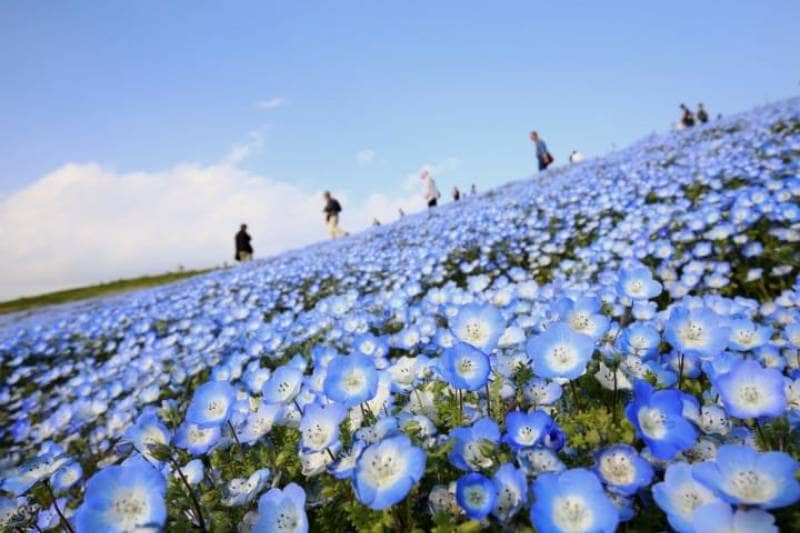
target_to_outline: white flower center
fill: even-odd
[[[516,440],[523,445],[528,446],[532,446],[535,442],[539,436],[539,433],[533,428],[529,426],[523,426],[518,429],[517,433]]]
[[[120,488],[114,495],[110,505],[107,511],[108,517],[106,522],[115,524],[121,530],[133,530],[140,526],[144,525],[150,513],[149,503],[148,499],[141,489],[137,488]]]
[[[661,439],[665,435],[667,430],[666,423],[666,417],[660,410],[645,407],[639,410],[638,415],[639,424],[643,432],[649,437],[656,439]]]
[[[404,469],[404,460],[400,457],[394,457],[389,454],[382,455],[374,454],[369,460],[368,468],[366,473],[373,486],[378,489],[393,485],[403,473]]]
[[[318,423],[312,425],[306,429],[305,437],[308,442],[318,449],[325,447],[330,439],[331,432],[331,428]]]
[[[564,371],[572,369],[575,365],[578,358],[575,350],[571,346],[565,345],[559,345],[552,348],[547,357],[548,362],[550,367],[556,371]]]
[[[470,321],[465,324],[462,329],[462,339],[475,346],[483,346],[488,341],[490,332],[486,324],[476,321]]]
[[[226,403],[222,400],[216,399],[210,399],[207,404],[207,410],[208,414],[211,419],[216,419],[220,418],[224,415]]]
[[[626,287],[626,291],[629,295],[634,296],[642,296],[644,293],[644,285],[641,280],[635,279],[637,280],[632,280],[627,283]]]
[[[707,338],[706,332],[702,325],[696,322],[688,321],[679,328],[678,334],[681,340],[686,346],[694,348],[701,348],[705,346],[707,342]]]
[[[761,503],[770,500],[775,496],[777,488],[770,477],[760,472],[752,470],[741,470],[728,477],[726,485],[727,492],[736,496],[746,503]]]
[[[739,344],[743,346],[749,346],[755,343],[755,332],[751,330],[746,330],[738,330],[734,332],[735,341]]]
[[[482,508],[485,504],[487,495],[483,489],[483,487],[477,486],[471,486],[466,488],[465,493],[465,500],[470,507],[478,509]]]
[[[467,357],[463,357],[458,360],[456,365],[457,371],[459,375],[465,378],[470,378],[474,376],[477,371],[477,366],[472,359]]]
[[[586,531],[590,529],[594,523],[591,507],[584,502],[581,498],[574,496],[568,496],[555,499],[553,518],[555,523],[561,530],[568,531]]]
[[[591,320],[589,315],[582,311],[578,311],[571,314],[569,320],[572,329],[578,332],[591,332],[594,328]]]
[[[360,369],[353,369],[346,373],[343,379],[343,387],[345,391],[352,394],[361,391],[366,381],[364,374]]]
[[[465,462],[471,467],[475,469],[486,468],[492,466],[493,462],[491,458],[484,455],[479,441],[473,440],[466,444],[464,454]]]
[[[299,520],[297,515],[296,508],[289,502],[281,504],[278,512],[276,516],[276,520],[275,524],[277,531],[284,532],[292,532],[296,530],[299,524]]]
[[[741,403],[748,407],[756,409],[761,407],[767,403],[768,399],[767,395],[762,393],[762,391],[754,384],[749,383],[747,384],[743,384],[739,386],[736,396]]]
[[[628,456],[620,453],[605,453],[600,462],[600,469],[605,479],[610,483],[616,485],[628,485],[634,482],[635,478],[635,469]]]
[[[675,493],[673,503],[678,510],[682,518],[691,521],[693,513],[697,508],[707,503],[713,499],[713,495],[709,492],[704,490],[700,490],[695,484],[687,483],[679,488]]]

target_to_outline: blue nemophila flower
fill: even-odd
[[[352,407],[369,400],[375,396],[378,386],[378,374],[371,357],[358,353],[346,356],[338,356],[329,363],[324,384],[324,392],[332,400],[343,404],[348,407]]]
[[[499,309],[489,304],[480,305],[476,304],[468,304],[459,308],[457,314],[450,321],[451,330],[458,339],[488,354],[496,347],[498,341],[505,329],[505,320]]]
[[[558,383],[550,382],[540,378],[533,378],[523,387],[523,392],[525,396],[534,406],[545,406],[552,405],[562,397],[562,387]]]
[[[703,307],[690,309],[678,306],[672,309],[665,327],[664,337],[676,351],[697,356],[706,359],[714,357],[723,351],[728,343],[729,331],[724,325],[723,319],[709,308]]]
[[[552,325],[543,333],[530,337],[527,342],[526,349],[528,354],[533,360],[533,366],[535,375],[546,378],[563,378],[574,379],[580,376],[585,370],[594,350],[594,343],[590,337],[576,332],[564,323],[557,323]]]
[[[455,439],[455,445],[447,457],[456,468],[463,470],[477,470],[492,467],[493,461],[487,449],[499,443],[501,436],[500,430],[497,424],[489,418],[481,418],[469,427],[461,427],[453,429],[450,433],[451,439]]]
[[[466,343],[461,342],[450,348],[445,350],[440,360],[443,375],[450,385],[458,389],[473,390],[478,390],[487,383],[490,370],[490,364],[488,356],[483,352]]]
[[[10,492],[17,496],[22,495],[35,484],[51,475],[70,460],[68,456],[60,453],[54,453],[36,457],[19,466],[6,473],[6,477],[0,486],[0,489]]]
[[[224,424],[229,418],[236,395],[235,389],[228,383],[224,381],[209,381],[196,389],[186,413],[186,420],[202,428],[207,428]]]
[[[729,337],[729,348],[733,350],[746,351],[752,350],[764,345],[769,341],[772,334],[772,328],[768,326],[760,326],[747,319],[732,320],[729,323],[730,332]]]
[[[456,500],[465,513],[468,518],[478,520],[485,518],[494,508],[496,497],[495,487],[492,481],[481,474],[477,473],[470,473],[462,476],[457,480],[456,487]]]
[[[646,300],[654,298],[660,294],[662,290],[661,284],[653,279],[650,270],[643,266],[636,266],[632,268],[624,269],[620,272],[619,280],[617,286],[620,296],[626,298],[633,300]]]
[[[305,509],[306,494],[302,487],[294,483],[290,483],[282,489],[273,488],[260,497],[258,505],[259,516],[252,529],[252,533],[271,533],[275,532],[298,533],[306,533],[308,529],[308,521]]]
[[[181,472],[189,484],[193,486],[198,484],[204,479],[205,469],[203,462],[199,459],[193,459],[181,467]],[[180,476],[177,471],[173,473],[176,479],[180,479]]]
[[[262,387],[262,397],[265,402],[270,403],[287,403],[292,401],[300,392],[303,380],[303,371],[287,364],[276,369]]]
[[[779,417],[786,411],[786,400],[783,375],[776,369],[762,367],[758,362],[751,360],[736,360],[729,372],[720,375],[716,378],[715,383],[725,408],[730,415],[742,419],[762,417]]]
[[[323,451],[337,442],[339,438],[339,426],[346,416],[347,411],[344,405],[337,403],[332,403],[325,405],[318,403],[313,403],[306,406],[301,419],[299,428],[302,434],[301,443],[304,450]]]
[[[134,448],[145,456],[148,460],[153,461],[157,460],[151,454],[150,447],[157,445],[167,445],[170,441],[170,434],[168,430],[158,417],[154,408],[146,408],[137,419],[135,424],[129,427],[125,434],[125,439],[133,444]]]
[[[60,467],[51,477],[50,481],[52,488],[55,493],[62,493],[68,490],[83,477],[83,472],[82,468],[78,462],[72,461]]]
[[[601,313],[601,302],[599,298],[593,297],[582,297],[575,300],[565,297],[559,299],[553,307],[560,317],[562,322],[566,324],[576,332],[591,337],[595,342],[604,336],[608,330],[610,322],[609,318]]]
[[[626,416],[636,429],[637,436],[644,440],[654,457],[663,460],[671,460],[678,452],[691,448],[696,438],[696,431],[689,421],[683,416],[683,404],[680,392],[673,389],[663,390],[654,392],[653,388],[645,381],[637,380],[634,384],[634,400],[626,406]]]
[[[654,474],[652,466],[639,455],[635,448],[626,444],[618,444],[603,449],[595,454],[595,470],[601,479],[607,486],[610,491],[626,496],[634,495],[639,489],[649,485]]]
[[[240,427],[236,428],[238,438],[241,443],[253,443],[262,437],[270,431],[274,424],[281,421],[284,409],[283,404],[269,404],[262,401],[255,411],[248,412],[244,422]]]
[[[622,330],[616,341],[616,348],[626,354],[634,355],[640,357],[645,357],[655,354],[661,341],[661,337],[656,329],[648,323],[640,322],[634,322]]]
[[[527,482],[524,471],[515,467],[511,463],[507,463],[500,466],[493,476],[492,481],[494,485],[496,495],[496,499],[492,514],[500,521],[505,523],[512,519],[516,514],[527,503]]]
[[[778,533],[779,529],[775,524],[775,518],[769,513],[759,509],[739,509],[734,511],[729,504],[719,501],[704,505],[695,511],[692,518],[692,531],[707,533]]]
[[[94,474],[87,483],[83,502],[76,512],[75,521],[77,533],[101,531],[108,532],[125,532],[147,530],[158,530],[164,525],[167,515],[165,501],[166,481],[162,475],[141,456],[136,455],[121,465],[109,466]]]
[[[197,425],[184,421],[175,432],[174,443],[177,447],[185,450],[192,455],[197,456],[204,454],[221,439],[221,430],[220,426],[215,426],[207,428],[203,428]]]
[[[353,479],[357,496],[360,502],[375,510],[382,510],[402,500],[414,484],[420,480],[424,472],[426,459],[425,452],[420,448],[414,446],[406,435],[401,434],[386,439],[365,449],[358,461]]]
[[[800,499],[800,483],[797,478],[798,462],[784,452],[770,452],[760,453],[748,446],[742,445],[723,445],[718,450],[715,460],[694,465],[692,474],[695,478],[713,490],[724,500],[732,504],[757,506],[766,509],[782,507],[793,504]]]
[[[519,411],[508,412],[505,419],[506,427],[506,432],[503,437],[503,442],[507,443],[515,450],[536,446],[548,431],[553,421],[551,417],[542,411],[535,411],[532,413],[527,413]]]
[[[652,486],[653,497],[658,506],[666,513],[670,526],[680,533],[693,533],[692,519],[694,511],[705,504],[720,501],[713,491],[695,479],[692,475],[692,468],[688,463],[680,463],[672,463],[667,466],[663,482],[657,483]]]
[[[237,507],[245,505],[249,503],[255,499],[267,485],[271,471],[265,467],[254,472],[248,478],[236,478],[232,479],[223,487],[221,503],[226,506],[231,507]]]
[[[617,509],[603,490],[601,483],[593,473],[585,469],[578,468],[565,471],[559,474],[549,473],[542,474],[533,482],[532,489],[535,502],[531,508],[530,515],[531,521],[540,533],[555,533],[579,531],[590,532],[614,533],[619,521],[619,514]]]

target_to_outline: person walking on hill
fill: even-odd
[[[545,143],[539,136],[537,131],[531,131],[530,136],[531,141],[535,144],[536,150],[536,155],[538,162],[538,167],[539,171],[545,170],[554,160],[553,156],[549,152]]]
[[[702,124],[704,124],[708,122],[709,118],[708,114],[704,107],[703,103],[699,103],[697,113],[697,117],[698,121]]]
[[[323,211],[329,236],[333,239],[350,235],[338,226],[339,222],[339,215],[343,209],[338,201],[338,200],[333,197],[329,191],[324,191],[323,196],[326,203]]]
[[[680,109],[682,110],[681,123],[682,128],[684,129],[693,127],[695,124],[695,118],[693,113],[688,108],[685,104],[681,104]]]
[[[241,262],[245,262],[252,259],[253,251],[251,244],[251,236],[246,232],[247,228],[246,224],[241,224],[240,229],[235,236],[235,260]]]
[[[459,201],[461,196],[460,189],[459,191],[458,187],[454,186],[451,193],[452,195],[453,201]]]
[[[422,180],[423,184],[422,194],[429,208],[436,207],[438,199],[441,195],[433,179],[430,175],[428,170],[424,169],[420,175],[420,179]]]

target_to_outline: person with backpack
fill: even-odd
[[[697,117],[698,121],[702,124],[704,124],[708,122],[709,118],[708,114],[704,107],[703,103],[699,103],[697,113]]]
[[[241,224],[240,229],[235,236],[235,260],[241,262],[245,262],[252,259],[253,251],[251,244],[251,236],[246,232],[247,228],[246,224]]]
[[[323,211],[329,236],[333,239],[340,237],[348,236],[349,234],[338,226],[339,222],[339,215],[342,210],[340,203],[331,195],[330,191],[324,191],[323,196],[326,203]]]
[[[545,143],[539,136],[537,131],[530,131],[530,140],[535,144],[539,171],[545,170],[554,160]]]
[[[422,180],[423,184],[422,194],[429,208],[435,207],[441,195],[433,179],[430,175],[428,169],[423,169],[420,175],[420,179]]]

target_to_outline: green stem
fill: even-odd
[[[179,476],[179,477],[185,486],[188,492],[194,508],[195,515],[196,515],[199,527],[202,532],[208,532],[203,517],[200,505],[192,488],[182,471],[176,460],[170,455],[169,459]]]
[[[55,495],[50,485],[49,481],[45,478],[44,484],[52,500],[52,504],[54,507],[60,519],[66,530],[71,533],[75,533],[73,528],[69,522],[65,517],[60,509]]]

